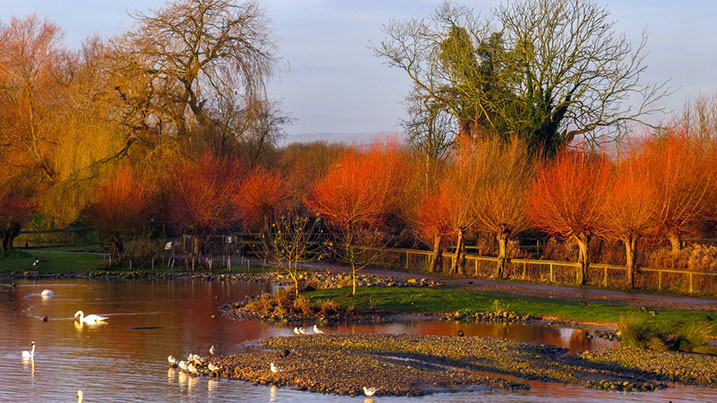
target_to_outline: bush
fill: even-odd
[[[667,350],[667,346],[659,336],[658,330],[648,319],[641,315],[635,314],[620,316],[618,323],[618,329],[621,334],[621,342],[623,346],[662,351]]]

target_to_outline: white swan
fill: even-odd
[[[82,390],[78,390],[77,393],[78,403],[82,403],[83,401],[83,392]]]
[[[41,293],[41,295],[43,298],[47,298],[52,297],[54,296],[54,292],[52,290],[48,289],[44,289]]]
[[[35,343],[36,342],[32,341],[31,346],[32,346],[31,351],[22,351],[22,358],[25,359],[34,359],[35,349]]]
[[[284,370],[278,367],[272,362],[271,364],[270,362],[270,368],[273,373],[276,373],[281,371]]]
[[[319,329],[317,325],[314,325],[313,328],[314,333],[317,334],[322,334],[325,332],[320,329]]]
[[[365,386],[364,385],[363,390],[365,395],[369,397],[373,396],[376,393],[377,389],[377,388],[372,387],[368,388]]]
[[[89,324],[95,324],[104,323],[102,322],[108,318],[101,315],[92,314],[85,316],[82,310],[80,310],[75,313],[74,318],[82,323]],[[79,319],[78,318],[79,315]]]

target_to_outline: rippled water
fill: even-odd
[[[74,401],[77,389],[83,389],[86,401],[360,401],[363,399],[315,394],[230,380],[189,377],[179,371],[167,370],[166,358],[170,353],[181,358],[191,352],[206,355],[209,347],[214,344],[221,353],[240,352],[244,342],[273,336],[293,334],[286,326],[253,321],[238,321],[211,317],[222,304],[271,289],[267,283],[214,282],[183,280],[67,280],[61,281],[18,282],[15,288],[0,286],[0,401]],[[649,394],[631,394],[590,390],[580,386],[530,382],[532,390],[524,392],[505,392],[441,394],[419,398],[381,398],[374,401],[441,401],[458,402],[481,401],[642,401],[646,400],[701,401],[717,401],[717,392],[707,388],[677,387]],[[454,335],[460,328],[466,335],[507,337],[560,345],[575,351],[608,347],[610,343],[603,340],[587,340],[581,331],[540,326],[479,324],[469,325],[449,321],[372,325],[341,325],[325,328],[328,332],[351,333],[396,333]],[[110,316],[106,324],[95,326],[77,326],[71,317],[79,308],[86,314],[101,314]],[[20,351],[29,349],[31,340],[37,344],[35,361],[23,361]],[[44,289],[53,289],[55,296],[43,299],[39,294]],[[50,319],[46,322],[41,320],[44,314]]]

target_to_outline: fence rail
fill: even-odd
[[[655,289],[693,294],[717,295],[717,272],[707,272],[655,267],[639,267],[635,277],[635,286]],[[505,279],[569,285],[575,284],[580,265],[573,262],[516,258],[510,258],[505,261]],[[393,248],[368,248],[382,255],[375,259],[377,265],[384,266],[402,267],[407,270],[425,271],[430,266],[433,255],[431,251]],[[585,284],[601,287],[624,288],[627,277],[627,270],[625,266],[597,263],[590,263]],[[488,279],[493,273],[498,261],[497,257],[483,256],[465,253],[463,266],[467,275]],[[455,257],[455,253],[444,252],[439,270],[448,273]]]

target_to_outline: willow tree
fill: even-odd
[[[111,80],[114,86],[117,115],[127,129],[128,142],[133,140],[145,145],[150,151],[158,148],[191,147],[208,139],[196,137],[223,125],[233,130],[239,127],[252,127],[246,122],[252,119],[263,120],[262,113],[267,109],[259,106],[266,102],[265,85],[275,66],[274,46],[268,27],[268,21],[258,4],[253,1],[238,4],[229,0],[177,0],[162,8],[135,15],[137,28],[114,40],[108,60]],[[237,115],[241,122],[231,122]]]
[[[579,247],[579,268],[576,282],[580,285],[584,284],[589,264],[589,241],[601,228],[601,208],[610,178],[610,164],[604,158],[576,152],[565,151],[558,155],[554,162],[545,162],[538,168],[529,190],[527,201],[528,214],[533,224],[546,233],[575,241]]]
[[[377,55],[384,58],[390,66],[404,70],[414,86],[409,99],[430,99],[452,115],[460,126],[460,134],[471,136],[486,133],[503,137],[514,136],[524,137],[531,148],[552,155],[579,136],[592,146],[598,146],[601,141],[618,139],[626,122],[639,121],[647,114],[655,110],[655,102],[665,93],[663,85],[642,84],[638,79],[645,70],[643,49],[646,42],[646,35],[636,47],[616,31],[607,10],[588,0],[524,0],[505,4],[492,12],[492,23],[484,22],[472,9],[445,2],[429,18],[390,22],[383,27],[387,38],[374,48]]]

